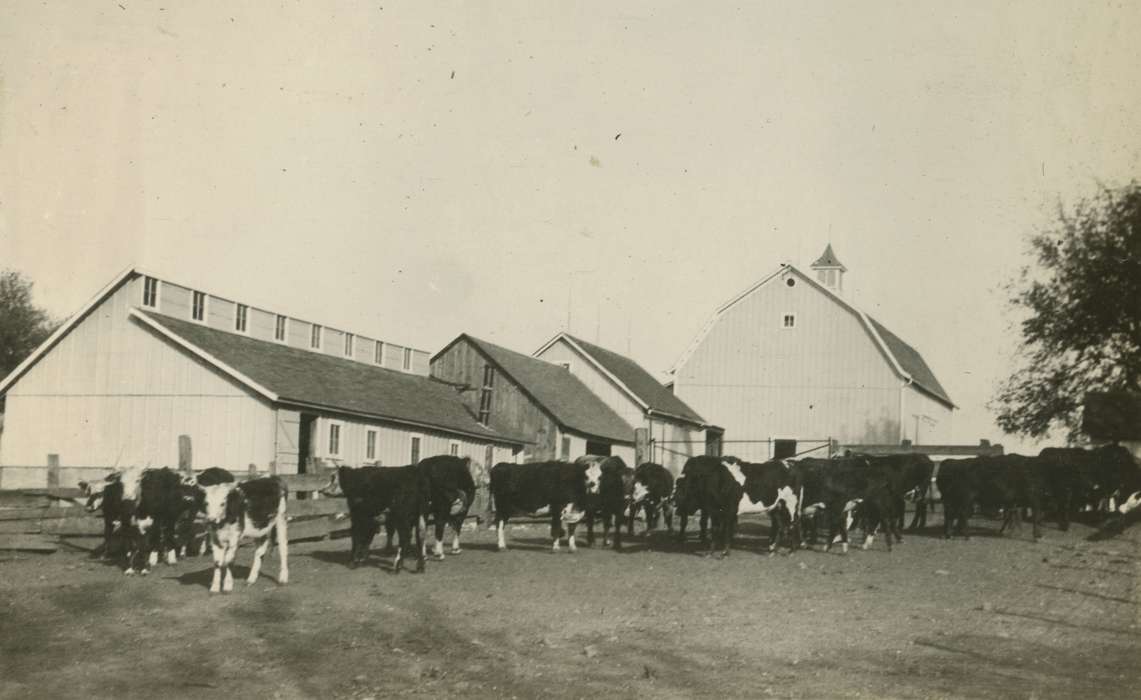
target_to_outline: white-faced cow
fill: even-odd
[[[263,558],[271,543],[271,538],[276,538],[279,551],[280,565],[277,581],[280,585],[288,583],[288,542],[286,509],[288,490],[284,482],[275,476],[254,479],[240,483],[222,483],[203,487],[206,521],[212,550],[214,567],[210,593],[229,593],[233,588],[233,577],[230,569],[242,539],[253,539],[256,545],[253,562],[246,583],[254,584],[259,576]]]
[[[795,548],[797,538],[793,537],[793,529],[797,523],[799,511],[797,495],[790,465],[785,460],[773,460],[763,463],[752,463],[736,461],[736,467],[744,476],[743,486],[744,494],[754,504],[759,504],[762,511],[770,516],[770,540],[768,548],[770,553],[774,552],[782,536],[788,538],[790,550]],[[727,462],[733,458],[724,458]]]
[[[634,482],[632,490],[630,511],[628,515],[628,526],[631,530],[638,510],[642,509],[645,515],[645,532],[648,533],[656,527],[659,513],[664,515],[668,533],[672,533],[672,518],[673,510],[671,502],[674,489],[674,479],[672,473],[660,464],[647,462],[638,466],[634,471]]]
[[[587,507],[585,517],[588,547],[594,545],[594,522],[596,517],[601,517],[603,525],[603,546],[610,545],[610,528],[614,526],[614,549],[621,549],[621,527],[628,520],[625,516],[632,501],[634,481],[634,470],[628,467],[619,456],[597,456],[589,455],[578,459],[575,463],[583,465],[587,468]],[[594,469],[598,470],[597,491],[592,491],[591,474]],[[632,530],[632,521],[627,526]]]
[[[601,476],[601,468],[597,465],[590,466],[557,461],[517,464],[504,462],[496,464],[490,471],[490,490],[494,501],[498,551],[506,550],[505,528],[510,517],[524,513],[533,513],[548,507],[551,523],[552,551],[559,551],[560,539],[565,535],[571,552],[577,550],[574,531],[577,523],[584,517],[591,479],[594,483],[593,492],[597,495]]]

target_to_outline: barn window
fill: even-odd
[[[159,286],[159,282],[156,278],[145,276],[143,286],[143,305],[147,307],[157,308]]]
[[[787,329],[791,329],[796,327],[796,313],[785,313],[782,317],[782,328]]]
[[[384,342],[379,340],[375,342],[374,359],[375,364],[379,365],[383,365],[384,360],[385,348]]]
[[[204,321],[206,310],[206,297],[205,293],[197,291],[192,292],[192,319],[196,321]]]
[[[312,349],[320,349],[322,344],[323,329],[321,325],[313,324],[311,328],[311,332],[310,345]]]
[[[354,335],[350,333],[346,333],[344,343],[344,355],[347,357],[352,357],[354,348]]]
[[[236,304],[235,321],[235,330],[238,332],[245,333],[247,329],[248,306],[241,304]]]
[[[286,340],[287,317],[277,314],[275,324],[275,330],[274,337],[276,341],[285,342]]]
[[[369,429],[366,433],[366,459],[371,461],[376,459],[376,448],[378,431],[374,429]]]
[[[412,350],[409,348],[405,348],[403,352],[403,369],[407,371],[411,369],[412,361]]]
[[[786,280],[786,285],[791,288],[795,286],[796,284],[796,279],[790,276]]]
[[[410,436],[410,456],[411,464],[416,464],[420,461],[421,445],[422,436]]]
[[[459,451],[460,445],[457,441],[452,441],[449,446],[449,454],[452,456],[459,456]]]
[[[561,458],[565,460],[569,460],[570,456],[571,446],[571,440],[569,436],[563,436],[561,442]]]
[[[328,433],[328,455],[334,457],[341,455],[341,432],[342,424],[330,421]]]
[[[487,425],[489,420],[492,406],[492,394],[494,381],[495,371],[491,365],[488,364],[484,366],[483,381],[480,398],[479,421],[482,425]]]

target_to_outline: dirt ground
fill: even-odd
[[[0,554],[0,697],[488,697],[1040,697],[1138,697],[1141,687],[1141,527],[1100,543],[1083,539],[1092,529],[1081,524],[1064,534],[1049,524],[1042,542],[1030,543],[1028,526],[1013,537],[982,536],[947,543],[930,532],[910,536],[889,555],[879,539],[870,551],[759,555],[762,521],[746,518],[733,556],[719,560],[697,556],[697,542],[681,548],[661,533],[648,541],[639,535],[620,554],[603,548],[551,554],[544,526],[516,526],[509,532],[513,551],[495,553],[493,532],[466,533],[465,553],[428,566],[426,574],[391,574],[376,553],[364,569],[347,569],[347,539],[292,545],[290,585],[276,586],[276,551],[267,558],[262,581],[226,596],[209,596],[210,562],[204,557],[157,568],[148,578],[126,578],[115,568],[73,550],[47,555]],[[246,545],[234,573],[244,576],[253,550]]]

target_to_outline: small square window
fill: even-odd
[[[344,355],[351,358],[353,356],[354,348],[354,335],[350,333],[345,333],[344,351]]]
[[[405,348],[403,354],[403,369],[407,371],[411,369],[412,363],[412,350],[409,348]]]
[[[460,446],[458,442],[452,441],[449,446],[449,454],[452,456],[459,456],[459,450]]]
[[[421,436],[411,436],[410,441],[410,454],[411,464],[416,464],[420,461],[421,443]]]
[[[236,304],[235,321],[235,330],[241,333],[245,333],[247,330],[248,306],[241,304]]]
[[[192,319],[196,321],[204,321],[206,310],[206,296],[204,292],[194,291],[192,294]]]
[[[782,317],[782,328],[787,329],[791,329],[796,327],[796,314],[792,313],[785,313]]]
[[[277,314],[275,324],[275,332],[274,337],[276,341],[282,342],[286,342],[286,337],[287,317]]]
[[[312,349],[320,349],[322,344],[323,330],[322,326],[316,324],[312,324],[311,331],[310,345]]]
[[[158,294],[159,282],[156,278],[145,276],[143,286],[143,305],[152,308],[157,308],[158,300]]]

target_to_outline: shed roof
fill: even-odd
[[[132,313],[150,326],[208,361],[221,366],[232,376],[279,403],[311,405],[331,410],[446,431],[503,443],[520,444],[528,441],[520,436],[497,432],[480,424],[463,403],[453,387],[428,378],[227,332],[157,313],[136,309]]]
[[[636,362],[630,358],[563,332],[555,338],[565,337],[616,378],[648,408],[675,416],[700,424],[705,424],[705,420],[697,413]]]
[[[597,396],[579,379],[562,366],[526,355],[463,333],[457,340],[466,339],[492,361],[513,380],[562,426],[572,431],[625,443],[633,443],[633,428]]]

